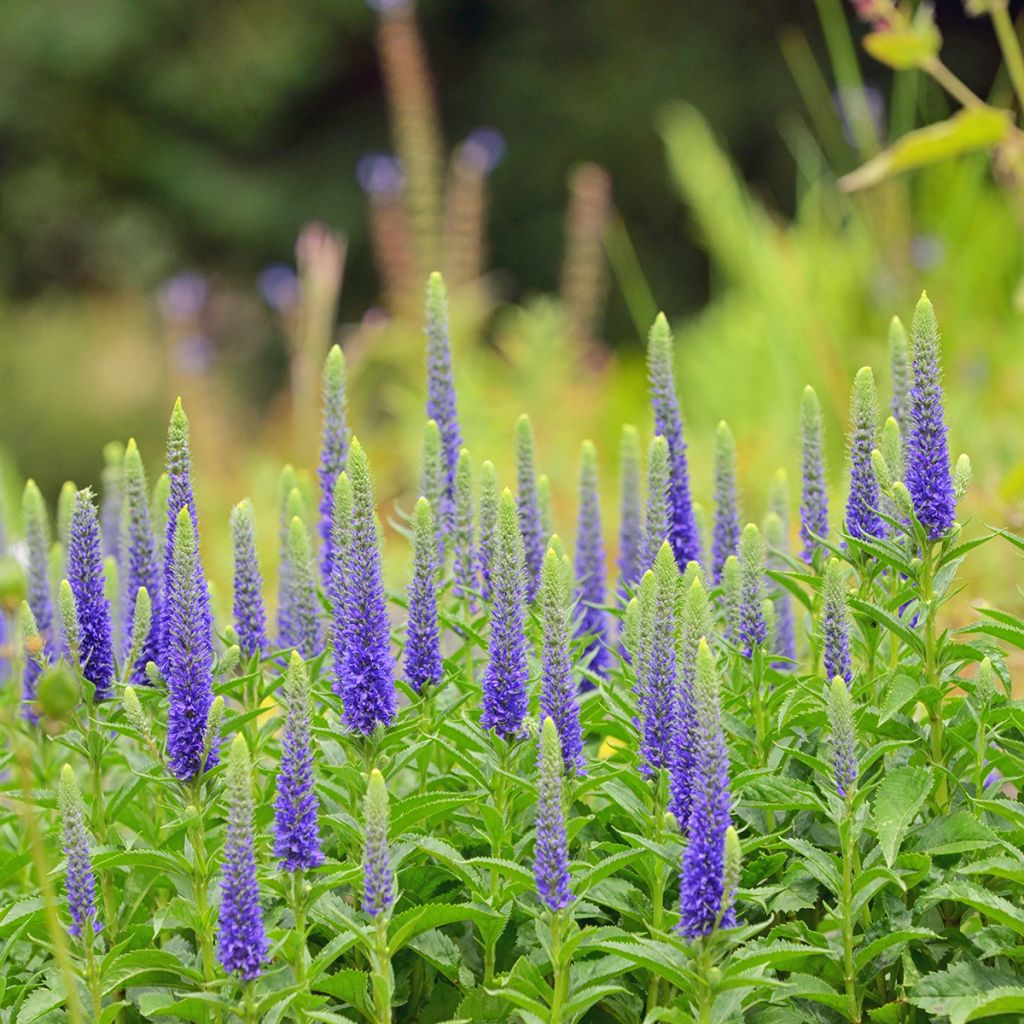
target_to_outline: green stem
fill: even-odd
[[[259,1019],[255,996],[255,981],[248,981],[243,984],[243,1018],[244,1024],[259,1024]]]
[[[375,1024],[392,1024],[392,1008],[393,978],[388,939],[388,923],[386,915],[382,914],[377,916],[376,927],[376,934],[372,957],[373,965],[372,984],[375,1014],[374,1018]]]
[[[926,606],[925,629],[925,670],[926,684],[937,693],[928,708],[931,757],[939,773],[935,800],[939,813],[944,813],[949,802],[948,785],[944,770],[943,741],[944,722],[943,717],[943,696],[940,683],[937,662],[936,616],[937,611],[934,590],[934,543],[928,542],[923,553],[921,581],[922,599]]]
[[[563,919],[561,910],[551,914],[550,932],[551,936],[551,956],[553,975],[553,994],[551,1006],[550,1024],[561,1024],[562,1020],[563,1008],[568,998],[570,962],[567,958],[563,964],[562,941]]]
[[[99,967],[95,956],[94,945],[94,935],[92,923],[86,925],[86,932],[84,939],[86,958],[86,966],[87,984],[92,1002],[94,1020],[99,1020],[102,1014],[102,1002]]]
[[[307,945],[307,911],[303,873],[295,870],[292,874],[289,896],[294,919],[294,929],[297,941],[297,948],[294,969],[296,985],[301,989],[305,984],[307,973],[308,950]],[[305,1020],[305,1013],[300,1011],[299,1020]]]
[[[981,798],[984,793],[984,782],[987,774],[986,769],[985,756],[987,752],[987,704],[979,713],[978,736],[976,750],[975,779],[975,798]]]
[[[650,894],[652,908],[651,931],[653,938],[664,929],[664,895],[667,881],[665,867],[660,858],[653,858]],[[664,826],[664,818],[666,806],[666,778],[664,772],[659,772],[652,796],[651,821],[651,836],[656,839],[661,836]],[[660,978],[652,972],[648,982],[647,1011],[648,1015],[660,1004]]]
[[[1024,57],[1014,25],[1008,11],[1008,6],[1005,0],[996,0],[989,6],[989,11],[1006,66],[1020,106],[1024,111]]]
[[[842,887],[840,903],[841,925],[843,945],[844,981],[849,1017],[853,1024],[860,1024],[861,1017],[856,988],[856,972],[854,960],[854,924],[852,912],[853,896],[854,846],[850,815],[850,806],[847,802],[840,828],[842,847]]]
[[[212,938],[212,923],[209,918],[209,909],[207,891],[207,869],[205,847],[205,819],[202,803],[202,775],[198,774],[191,784],[190,789],[192,820],[190,830],[190,838],[193,849],[193,886],[198,922],[195,938],[200,951],[205,986],[209,986],[215,979],[216,968]],[[213,1021],[219,1020],[219,1012],[212,1008],[211,1013]]]
[[[701,939],[697,958],[696,1015],[697,1024],[712,1024],[713,993],[710,977],[712,964],[706,940]]]
[[[492,836],[491,845],[492,858],[500,860],[502,849],[501,839],[507,831],[506,778],[510,749],[507,740],[502,747],[499,764],[500,768],[494,791],[494,804],[501,820],[502,827],[497,837]],[[485,941],[484,972],[484,983],[493,980],[496,964],[496,947],[499,935]],[[492,870],[490,876],[490,902],[493,909],[498,909],[496,905],[498,900],[500,879],[497,871]]]

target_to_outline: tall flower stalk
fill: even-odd
[[[85,960],[85,980],[91,996],[93,1019],[98,1020],[102,1013],[102,1000],[99,967],[94,948],[95,937],[102,928],[96,908],[96,885],[89,840],[85,819],[85,810],[77,780],[70,765],[64,764],[56,790],[62,823],[63,845],[66,861],[65,883],[71,922],[68,932],[81,941]]]
[[[283,688],[285,721],[275,803],[274,834],[274,854],[283,870],[289,873],[289,899],[294,919],[294,928],[298,938],[295,971],[296,984],[301,985],[306,978],[308,954],[306,939],[307,894],[305,888],[304,873],[323,863],[318,821],[318,800],[315,788],[314,759],[311,732],[311,702],[309,672],[300,655],[292,651]]]
[[[470,453],[464,448],[460,451],[456,467],[451,541],[452,553],[453,595],[464,602],[467,612],[471,612],[475,603],[475,594],[478,588],[478,577],[474,545],[473,467]]]
[[[375,938],[371,948],[372,986],[375,1014],[375,1024],[391,1024],[394,981],[388,938],[388,924],[395,901],[394,876],[391,864],[388,835],[389,823],[389,804],[386,783],[380,771],[374,767],[370,773],[364,805],[364,840],[362,909],[374,922]]]
[[[807,386],[804,391],[801,406],[802,463],[801,522],[800,532],[803,545],[802,558],[811,565],[825,548],[818,538],[827,538],[829,533],[828,492],[824,452],[824,422],[819,401],[813,387]]]
[[[840,677],[849,686],[852,679],[852,668],[849,633],[850,629],[847,586],[842,563],[834,558],[827,563],[822,583],[821,646],[823,657],[823,666],[825,677],[830,680]]]
[[[167,488],[163,566],[162,602],[160,628],[161,641],[159,666],[166,679],[170,665],[170,646],[166,639],[173,611],[170,607],[169,596],[171,592],[179,514],[182,509],[187,510],[195,539],[198,544],[198,518],[193,489],[190,442],[190,424],[179,397],[172,411],[168,429],[166,462]],[[207,603],[205,614],[209,616],[208,599],[204,594],[200,600]]]
[[[50,526],[46,506],[38,487],[31,478],[26,484],[22,500],[22,517],[28,556],[27,603],[33,617],[36,635],[41,638],[42,652],[50,657],[56,653],[53,628],[54,622],[53,604],[49,572]],[[23,675],[23,693],[26,714],[32,715],[31,704],[35,696],[35,685],[41,669],[40,661],[34,658],[27,658]]]
[[[370,735],[380,726],[388,725],[398,712],[394,683],[394,668],[387,603],[383,585],[379,533],[375,509],[373,482],[368,457],[357,439],[352,440],[348,468],[352,490],[352,515],[347,557],[343,617],[344,641],[341,661],[335,682],[344,704],[343,721],[348,728],[361,735]]]
[[[689,841],[684,851],[680,879],[680,933],[687,938],[698,939],[708,937],[718,927],[731,927],[736,923],[733,902],[735,894],[726,884],[726,833],[731,825],[731,804],[728,755],[721,719],[718,675],[713,656],[706,640],[702,639],[698,646],[694,695],[694,767],[692,801],[688,829]]]
[[[492,729],[502,738],[507,739],[521,735],[528,704],[526,685],[529,676],[525,635],[526,572],[523,543],[516,503],[510,491],[506,488],[499,502],[492,584],[490,630],[488,644],[488,663],[484,672],[481,723],[485,729]]]
[[[94,699],[99,702],[112,696],[114,668],[113,639],[110,604],[105,593],[105,578],[101,547],[99,521],[91,490],[85,489],[76,493],[72,514],[69,535],[67,578],[75,600],[79,654],[82,674],[94,688]]]
[[[130,681],[137,685],[147,684],[146,663],[158,660],[162,602],[160,566],[156,541],[152,528],[147,481],[140,453],[134,439],[130,439],[124,453],[122,476],[122,492],[123,508],[120,549],[121,554],[122,594],[121,611],[123,636],[128,644],[135,611],[135,601],[140,587],[145,588],[152,605],[153,625],[130,669]]]
[[[650,443],[648,451],[647,501],[645,527],[645,547],[644,560],[645,570],[652,568],[662,546],[667,539],[671,545],[671,504],[670,453],[665,437],[655,436]]]
[[[480,577],[481,593],[485,601],[490,601],[495,554],[495,541],[499,501],[498,481],[494,465],[489,460],[484,462],[481,469],[478,531],[477,564]]]
[[[534,874],[538,896],[547,913],[546,917],[550,931],[550,955],[553,977],[551,1008],[551,1021],[562,1021],[563,1008],[568,999],[571,956],[563,947],[565,924],[564,915],[573,898],[570,883],[567,841],[563,803],[563,758],[558,731],[552,717],[545,717],[541,726],[538,756],[538,795],[536,836],[534,860]]]
[[[189,783],[218,762],[216,744],[207,747],[207,723],[213,701],[213,639],[207,586],[197,546],[196,536],[188,508],[184,505],[177,514],[174,547],[170,565],[170,580],[166,595],[164,638],[168,697],[167,746],[169,772],[182,782]]]
[[[620,594],[623,598],[637,586],[644,570],[644,536],[642,522],[641,472],[639,435],[635,426],[625,425],[622,430],[620,445],[620,493],[621,497],[619,527],[619,580]]]
[[[671,512],[670,540],[678,566],[681,570],[686,563],[699,558],[699,539],[693,513],[686,448],[683,435],[683,423],[676,387],[673,363],[673,337],[664,313],[659,313],[649,333],[647,355],[649,384],[655,423],[655,433],[664,437],[669,447],[670,475],[669,501]]]
[[[227,973],[237,975],[243,982],[250,983],[261,974],[270,949],[262,914],[254,844],[252,774],[249,751],[244,735],[239,732],[232,741],[227,772],[227,832],[223,855],[218,944],[218,954],[221,965]],[[257,1024],[258,1018],[253,1004],[251,983],[245,986],[243,1020],[248,1024]]]
[[[873,374],[870,367],[863,367],[856,375],[852,393],[848,447],[850,463],[850,488],[846,509],[846,529],[851,537],[872,539],[884,536],[884,525],[879,515],[880,493],[877,479],[872,464],[872,451],[877,447],[878,429],[878,402]]]
[[[266,629],[266,618],[262,593],[263,583],[255,543],[255,529],[252,503],[248,498],[233,507],[230,518],[230,530],[232,542],[234,570],[233,601],[233,621],[239,647],[243,658],[249,660],[255,657],[261,657],[270,649]]]
[[[323,585],[328,587],[333,561],[333,547],[332,524],[334,489],[338,475],[345,469],[350,441],[350,432],[347,418],[345,361],[340,347],[334,344],[328,352],[322,372],[322,437],[320,463],[317,472],[320,492],[319,499],[320,568]]]
[[[589,658],[588,666],[591,672],[603,677],[610,663],[607,630],[607,616],[603,607],[606,598],[605,583],[605,556],[600,514],[596,449],[590,441],[584,441],[581,452],[580,503],[576,540],[575,565],[580,613],[577,635],[588,639],[585,656]]]
[[[909,396],[909,413],[906,437],[906,484],[913,500],[915,515],[933,541],[948,533],[955,519],[955,498],[944,414],[939,330],[933,307],[926,294],[922,294],[915,310],[912,325],[913,378]]]
[[[452,527],[455,499],[455,480],[457,463],[463,442],[458,416],[449,332],[447,292],[441,274],[433,271],[428,280],[426,294],[427,379],[427,417],[437,423],[440,432],[443,473],[440,502],[432,501],[440,534],[446,538]],[[425,496],[432,497],[424,491]]]
[[[570,636],[572,609],[571,567],[553,546],[548,548],[543,565],[539,602],[542,632],[540,712],[544,719],[553,721],[558,733],[566,771],[575,774],[584,774],[583,744],[577,688],[574,680]]]
[[[436,579],[437,575],[436,528],[433,512],[427,498],[421,497],[417,502],[413,516],[413,574],[408,590],[408,619],[405,652],[405,676],[411,687],[419,694],[425,687],[438,686],[443,673],[438,618]]]
[[[716,429],[714,462],[715,508],[712,539],[711,576],[713,582],[719,583],[726,558],[739,553],[739,547],[741,530],[738,500],[736,449],[732,432],[725,421],[721,421]]]
[[[679,575],[671,545],[666,540],[657,556],[652,574],[646,577],[641,586],[641,602],[640,641],[635,661],[641,734],[640,743],[640,771],[649,777],[670,766],[677,695],[676,623]]]
[[[843,802],[838,820],[842,862],[842,876],[839,904],[839,914],[843,948],[843,972],[848,1016],[851,1021],[861,1021],[860,1002],[856,987],[857,973],[854,951],[855,939],[854,877],[857,870],[856,839],[856,827],[853,818],[853,803],[858,772],[854,720],[854,708],[847,681],[836,675],[827,692],[826,702],[832,742],[832,762],[836,792]]]
[[[538,496],[535,466],[533,428],[528,416],[524,415],[518,419],[516,432],[517,498],[518,514],[524,549],[526,598],[532,604],[539,584],[540,571],[546,546]]]

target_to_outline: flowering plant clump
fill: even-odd
[[[814,390],[795,396],[791,466],[765,468],[770,505],[741,511],[743,465],[724,421],[712,440],[683,429],[686,389],[677,390],[671,330],[660,316],[649,334],[650,417],[623,430],[619,457],[583,440],[573,516],[553,522],[530,419],[509,423],[505,481],[459,426],[444,282],[435,274],[427,285],[422,490],[410,504],[408,574],[388,592],[374,492],[372,431],[348,419],[344,361],[337,347],[325,354],[316,502],[303,495],[300,470],[282,472],[277,579],[261,544],[276,534],[242,494],[230,517],[234,594],[212,601],[193,480],[189,421],[180,401],[171,415],[164,480],[151,493],[138,446],[109,447],[106,480],[122,504],[114,546],[103,513],[110,495],[72,488],[55,516],[32,481],[25,486],[23,534],[5,542],[25,554],[23,596],[3,605],[2,869],[0,1021],[411,1022],[879,1024],[1021,1020],[1024,1013],[1024,812],[1024,710],[1013,698],[1008,651],[1024,649],[1024,622],[1008,612],[980,607],[977,620],[953,629],[946,611],[964,559],[985,542],[1024,548],[1011,532],[960,526],[955,508],[971,480],[967,456],[950,465],[937,318],[923,296],[908,335],[894,327],[892,394],[866,367],[853,380],[845,488],[824,463],[824,421]],[[692,476],[686,452],[713,445],[714,481]],[[708,539],[692,498],[700,493],[715,510]],[[785,477],[799,468],[802,486],[792,506]],[[279,595],[276,623],[268,614],[264,582]]]

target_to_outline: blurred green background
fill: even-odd
[[[619,423],[632,420],[649,434],[641,338],[657,307],[669,312],[679,339],[678,376],[700,500],[710,499],[710,440],[718,418],[728,418],[738,437],[747,517],[760,520],[770,473],[782,465],[797,484],[797,409],[803,384],[817,386],[829,419],[831,467],[838,498],[843,488],[842,434],[852,373],[872,362],[887,404],[886,329],[893,313],[908,318],[922,287],[932,296],[945,334],[952,449],[971,452],[978,482],[968,511],[980,520],[1015,526],[1024,485],[1019,398],[1024,382],[1021,278],[1024,273],[1019,179],[990,150],[963,155],[847,195],[836,182],[874,152],[857,134],[850,96],[864,97],[879,147],[957,108],[922,70],[894,72],[859,51],[866,19],[839,0],[581,2],[424,0],[409,18],[420,38],[430,78],[397,62],[439,120],[444,163],[480,125],[501,132],[505,157],[483,182],[485,275],[453,291],[453,330],[466,443],[509,477],[515,416],[525,410],[535,418],[540,468],[552,478],[558,529],[572,535],[577,447],[586,435],[599,443],[611,518]],[[104,441],[137,436],[152,477],[159,471],[167,412],[178,391],[194,417],[201,506],[217,538],[230,504],[247,493],[270,510],[281,460],[307,465],[316,440],[295,430],[310,418],[289,322],[260,292],[260,273],[270,264],[293,265],[295,239],[304,224],[319,219],[348,239],[336,325],[310,342],[318,361],[332,336],[342,340],[350,368],[351,419],[374,457],[383,505],[412,503],[422,419],[423,342],[416,316],[389,296],[371,203],[356,177],[365,154],[402,148],[403,116],[387,89],[388,46],[380,27],[396,15],[353,0],[89,1],[83,6],[40,0],[6,7],[0,30],[0,392],[11,519],[19,480],[31,474],[52,498],[65,478],[98,485]],[[944,61],[970,89],[1004,107],[1014,102],[991,26],[951,0],[936,11]],[[574,250],[571,175],[582,161],[606,169],[610,207],[581,207],[582,239]],[[173,304],[197,291],[202,302],[185,314]],[[1002,557],[999,593],[1015,584]],[[588,223],[603,245],[586,248]],[[214,574],[227,570],[219,543]]]

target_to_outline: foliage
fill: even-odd
[[[679,567],[667,542],[637,591],[609,598],[608,615],[625,619],[625,649],[608,629],[604,672],[590,671],[593,635],[581,631],[565,549],[552,538],[537,606],[525,605],[524,553],[515,498],[507,489],[487,516],[495,535],[491,599],[453,582],[450,560],[434,571],[434,528],[424,502],[416,516],[416,615],[438,616],[443,656],[440,682],[402,677],[406,591],[382,589],[369,453],[353,439],[336,522],[335,572],[322,589],[309,534],[295,532],[317,601],[307,611],[336,648],[303,661],[289,651],[257,649],[243,660],[227,617],[216,617],[211,651],[201,562],[208,546],[177,495],[169,601],[175,655],[133,687],[132,670],[148,631],[146,595],[127,655],[114,651],[113,695],[105,700],[81,660],[83,638],[110,612],[92,591],[60,586],[63,658],[39,640],[16,562],[0,581],[9,636],[2,697],[0,844],[7,901],[0,915],[5,970],[0,1013],[12,1021],[393,1022],[818,1022],[1012,1020],[1024,1004],[1019,952],[1024,929],[1024,821],[1015,795],[1024,784],[1023,709],[1011,696],[1008,650],[1024,650],[1024,621],[993,607],[959,630],[947,625],[965,561],[984,546],[1024,553],[1024,539],[957,523],[939,532],[917,520],[915,499],[878,451],[871,452],[884,530],[817,534],[828,558],[794,559],[794,533],[768,552],[760,531],[748,524],[738,545],[736,607],[696,564]],[[540,671],[578,715],[584,749],[563,775],[564,719],[537,722]],[[784,658],[764,617],[783,592],[793,599],[798,657]],[[309,851],[306,862],[281,865],[281,831]],[[22,705],[21,680],[30,659],[40,671],[34,697]],[[775,486],[771,543],[790,512]],[[80,491],[71,533],[83,531],[92,496]],[[504,711],[495,730],[481,724],[482,703]],[[171,462],[188,457],[179,429],[171,432]],[[970,480],[965,458],[953,478],[958,498]],[[188,741],[189,771],[167,758]],[[849,667],[831,651],[838,638],[848,644]],[[340,694],[331,686],[335,661],[345,672]],[[369,701],[388,713],[352,716]]]

